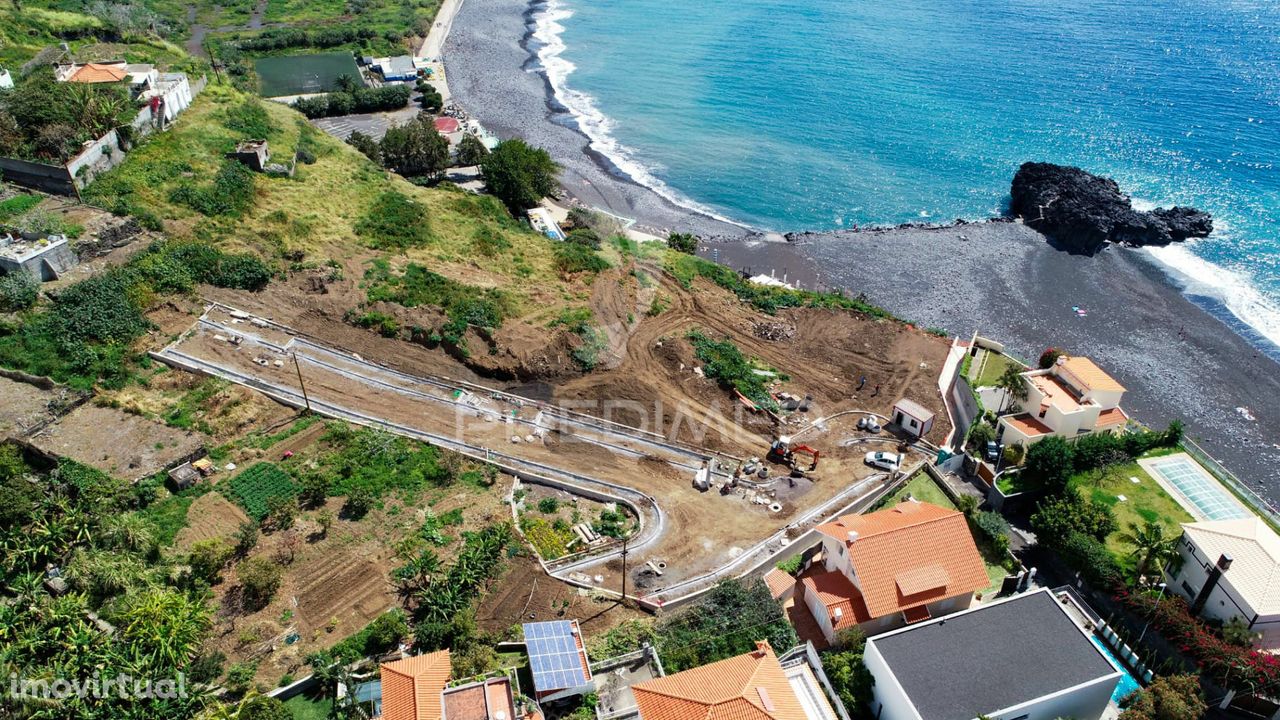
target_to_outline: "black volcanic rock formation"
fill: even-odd
[[[1133,209],[1129,197],[1123,194],[1115,181],[1089,173],[1079,168],[1046,163],[1028,162],[1020,167],[1011,183],[1012,213],[1068,251],[1093,255],[1108,242],[1137,246],[1148,245],[1165,245],[1192,237],[1205,237],[1213,230],[1210,213],[1187,207],[1161,208],[1148,212]]]

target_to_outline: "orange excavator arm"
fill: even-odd
[[[810,471],[816,469],[820,458],[820,451],[807,445],[796,445],[791,448],[792,452],[803,452],[812,456],[812,463],[810,467]]]

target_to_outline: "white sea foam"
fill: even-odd
[[[676,191],[654,175],[651,169],[636,158],[632,150],[621,143],[612,135],[613,121],[598,108],[592,95],[568,87],[567,79],[576,70],[576,66],[562,55],[567,47],[562,37],[565,27],[561,23],[574,15],[560,0],[547,0],[543,9],[534,16],[533,38],[538,44],[537,58],[557,100],[569,110],[581,132],[587,136],[591,149],[605,157],[626,176],[676,205],[727,223],[750,229],[747,225],[724,216],[708,206],[699,203]]]
[[[1204,241],[1191,241],[1183,244],[1147,248],[1147,252],[1164,266],[1167,272],[1183,289],[1187,294],[1210,298],[1220,303],[1237,318],[1269,341],[1280,347],[1280,307],[1260,292],[1247,274],[1220,266],[1197,255],[1192,250],[1195,243]]]

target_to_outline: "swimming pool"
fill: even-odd
[[[1112,701],[1119,705],[1120,700],[1141,688],[1140,683],[1128,671],[1125,666],[1097,635],[1089,635],[1093,643],[1122,674],[1117,686],[1112,694]]]
[[[1161,483],[1198,520],[1223,520],[1247,518],[1252,514],[1236,500],[1234,496],[1187,454],[1180,453],[1161,457],[1140,460],[1139,464]]]

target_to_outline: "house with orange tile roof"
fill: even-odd
[[[838,720],[837,714],[823,693],[808,665],[798,661],[784,668],[768,642],[759,641],[755,651],[631,686],[641,720]]]
[[[449,650],[443,650],[381,664],[379,680],[362,684],[355,689],[358,703],[368,711],[370,717],[383,720],[518,720],[511,680],[504,676],[485,678],[477,681],[449,687],[452,670]]]
[[[1086,356],[1062,356],[1050,369],[1037,369],[1022,373],[1027,395],[1026,400],[1016,401],[1023,411],[1000,417],[998,435],[1005,445],[1021,444],[1025,447],[1051,435],[1071,439],[1093,432],[1117,432],[1126,428],[1129,418],[1119,405],[1126,389]]]
[[[442,720],[442,694],[452,673],[449,650],[439,651],[382,664],[380,668],[381,682],[381,717],[385,720]]]
[[[869,635],[969,608],[975,593],[989,585],[987,570],[961,512],[909,499],[887,509],[863,515],[847,515],[817,527],[823,541],[823,563],[804,572],[797,593],[815,619],[827,643],[835,643],[840,631],[857,626]]]

